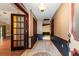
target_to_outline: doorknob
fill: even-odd
[[[27,30],[26,31],[27,33]]]

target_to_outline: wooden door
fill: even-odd
[[[27,29],[27,24],[26,26],[27,22],[27,16],[19,14],[11,14],[11,50],[20,50],[28,48],[27,47],[28,34],[26,33],[28,32]]]

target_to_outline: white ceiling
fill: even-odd
[[[55,3],[50,4],[52,3],[45,3],[46,9],[43,13],[41,11],[40,13],[39,7],[40,3],[24,3],[24,5],[28,10],[31,9],[32,9],[32,10],[34,14],[37,18],[38,20],[42,20],[46,18],[52,19],[50,18],[53,16],[60,5],[61,4]],[[0,21],[5,22],[8,24],[10,24],[11,20],[11,13],[18,13],[17,9],[11,4],[9,3],[0,3]],[[5,11],[7,14],[4,14]]]
[[[17,8],[14,8],[13,4],[7,3],[0,3],[0,10],[10,12],[17,12],[16,9]]]
[[[11,13],[18,13],[16,8],[12,5],[14,4],[6,3],[0,3],[0,22],[6,23],[6,24],[10,24],[11,22]],[[5,11],[6,13],[7,14],[4,13]],[[3,23],[1,23],[1,24],[2,24]]]
[[[24,3],[24,6],[28,9],[26,10],[30,10],[31,9],[34,14],[37,18],[39,20],[47,19],[51,19],[53,15],[54,15],[56,11],[59,7],[61,4],[59,3],[45,3],[43,4],[47,7],[46,8],[44,12],[41,12],[39,9],[40,3]]]

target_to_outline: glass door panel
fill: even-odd
[[[24,28],[24,24],[22,22],[21,24],[21,28]]]
[[[24,29],[25,24],[24,26],[25,22],[25,15],[22,15],[12,14],[12,26],[13,24],[12,29],[12,41],[11,39],[12,42],[11,47],[12,45],[12,50],[25,49],[26,47],[26,41],[25,37],[27,37],[24,35],[28,33],[25,33],[25,27]]]
[[[24,22],[24,19],[23,21],[24,17],[21,17],[21,22]]]
[[[14,20],[12,21],[17,22],[16,16],[13,16],[13,17]]]

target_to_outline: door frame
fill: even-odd
[[[54,36],[54,19],[52,17],[51,22],[51,27],[50,25],[51,29],[51,39],[52,41],[52,36]]]
[[[13,3],[13,5],[15,5],[18,9],[24,13],[27,18],[27,45],[26,49],[30,48],[29,47],[28,44],[29,44],[28,40],[29,34],[29,24],[28,26],[29,22],[28,18],[29,16],[26,10],[26,9],[22,3]],[[12,45],[12,42],[11,40],[11,44]],[[12,30],[11,28],[11,33],[12,31]],[[12,25],[10,26],[12,27]],[[11,46],[11,48],[13,47]],[[12,37],[12,36],[11,35],[11,37]]]

